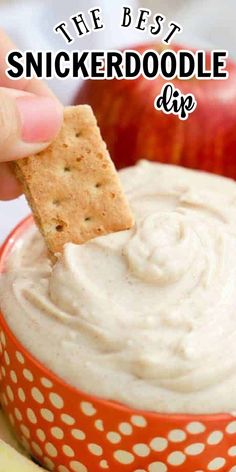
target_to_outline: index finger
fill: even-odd
[[[7,63],[6,58],[8,54],[12,49],[17,49],[13,42],[1,28],[0,30],[0,87],[12,88],[25,91],[39,95],[45,96],[46,95],[53,95],[52,92],[42,80],[21,78],[21,79],[14,81],[10,79],[10,78],[6,76],[6,71],[9,67]]]

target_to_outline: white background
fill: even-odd
[[[139,6],[152,8],[153,13],[161,13],[166,15],[168,21],[174,20],[179,22],[184,28],[184,32],[178,37],[178,41],[196,46],[225,48],[229,50],[231,57],[236,58],[236,35],[235,30],[236,0],[143,0],[99,0],[95,1],[89,0],[0,0],[0,26],[10,34],[20,49],[42,50],[47,49],[54,50],[65,48],[65,43],[60,36],[53,33],[53,26],[60,21],[69,19],[72,14],[76,14],[80,11],[86,11],[92,7],[101,6],[106,29],[77,40],[73,45],[73,49],[100,48],[109,48],[123,46],[145,41],[150,39],[147,33],[139,32],[133,28],[125,30],[119,27],[122,5],[133,6],[134,10]],[[1,242],[19,220],[30,212],[23,197],[10,202],[0,202],[0,240]],[[59,81],[55,80],[49,83],[64,104],[71,103],[79,84],[76,80]]]

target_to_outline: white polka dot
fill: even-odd
[[[29,420],[32,424],[36,424],[37,423],[37,419],[35,414],[33,410],[30,408],[28,408],[27,411],[27,416]]]
[[[192,422],[188,424],[186,428],[189,433],[192,434],[199,434],[204,432],[206,428],[205,427],[202,423],[198,422]]]
[[[25,362],[25,360],[23,356],[20,352],[17,351],[16,353],[16,357],[19,363],[23,365]]]
[[[29,452],[31,449],[29,443],[25,437],[23,436],[22,436],[20,441],[26,451]]]
[[[71,447],[67,445],[63,445],[62,449],[64,454],[66,455],[64,456],[70,457],[74,457],[75,455],[74,451]]]
[[[2,365],[1,369],[2,375],[4,378],[6,375],[6,371],[4,367]]]
[[[23,372],[23,374],[26,380],[30,381],[28,382],[33,382],[34,378],[32,372],[30,370],[26,369],[24,369]]]
[[[236,466],[234,466],[228,471],[231,472],[236,472]]]
[[[13,383],[17,384],[17,380],[18,382],[17,376],[14,370],[11,370],[10,375],[11,379]]]
[[[115,432],[109,432],[107,435],[107,437],[108,441],[112,443],[113,444],[117,444],[121,441],[121,437],[120,434],[119,434]]]
[[[2,395],[2,401],[5,406],[9,405],[8,404],[8,401],[6,396],[4,392]]]
[[[11,365],[10,364],[10,359],[8,354],[6,350],[4,353],[4,359],[7,366]]]
[[[62,409],[64,406],[64,402],[63,400],[58,394],[54,393],[50,393],[49,398],[53,406],[58,409]]]
[[[15,401],[14,400],[14,395],[12,390],[10,386],[8,385],[6,388],[6,392],[8,397],[11,402]]]
[[[28,428],[29,427],[27,427],[23,424],[21,424],[20,427],[20,429],[25,437],[28,439],[30,438],[30,432]]]
[[[44,409],[44,408],[40,410],[41,414],[42,417],[48,422],[53,422],[54,420],[54,415],[50,410],[46,409]]]
[[[18,391],[18,396],[21,402],[25,402],[26,398],[24,390],[21,388],[19,388]]]
[[[207,442],[209,445],[216,445],[220,443],[222,441],[223,437],[223,433],[220,431],[216,431],[212,432],[208,437]]]
[[[148,472],[167,472],[167,467],[164,463],[160,462],[154,462],[150,464],[148,468]]]
[[[234,422],[229,423],[226,428],[226,432],[229,434],[235,434],[236,432],[236,421],[232,421]]]
[[[66,424],[67,425],[71,426],[75,424],[75,419],[69,415],[67,414],[62,414],[61,417],[62,422]]]
[[[46,436],[43,430],[39,429],[37,429],[36,434],[39,440],[43,442],[44,440],[45,442]]]
[[[124,435],[131,435],[133,431],[133,429],[131,425],[129,423],[123,422],[122,424],[121,422],[118,428],[120,432]]]
[[[44,462],[48,470],[53,471],[55,467],[55,465],[52,460],[46,457],[44,457]]]
[[[229,456],[234,457],[236,456],[236,446],[232,446],[234,447],[231,447],[228,451]]]
[[[75,461],[71,461],[70,463],[70,467],[73,472],[88,472],[88,470],[86,466],[79,462]]]
[[[208,464],[208,468],[207,469],[211,471],[219,470],[224,466],[226,462],[224,458],[218,457],[220,458],[216,458],[213,460]]]
[[[40,390],[38,388],[34,387],[33,387],[31,391],[32,396],[33,398],[37,403],[42,404],[44,403],[44,397]]]
[[[94,424],[96,429],[102,432],[103,430],[104,432],[104,425],[102,420],[101,419],[97,419]]]
[[[99,464],[102,469],[109,469],[109,466],[107,461],[105,460],[101,460]]]
[[[93,403],[85,402],[81,402],[80,407],[81,405],[81,411],[85,414],[83,415],[90,416],[94,416],[96,414],[96,410],[92,404]]]
[[[171,442],[177,443],[185,441],[187,436],[185,432],[184,431],[179,429],[174,429],[176,430],[173,430],[169,433],[168,438]]]
[[[1,331],[0,338],[3,346],[6,347],[6,341],[5,334],[2,332]]]
[[[161,452],[165,450],[166,449],[168,445],[168,441],[164,438],[160,437],[155,437],[150,443],[150,445],[151,449],[157,452]]]
[[[44,455],[43,454],[42,450],[38,444],[34,442],[32,442],[32,447],[37,455],[40,456]]]
[[[49,456],[53,458],[57,457],[58,453],[57,450],[52,443],[48,442],[45,445],[45,450]]]
[[[100,446],[96,444],[92,443],[88,445],[88,448],[91,453],[96,456],[101,456],[103,454],[103,450],[101,446]]]
[[[10,422],[13,427],[15,425],[15,421],[13,415],[11,414],[10,413],[9,418]]]
[[[61,464],[58,468],[58,472],[70,472],[69,469],[62,465]]]
[[[137,415],[133,415],[131,418],[131,420],[132,424],[138,427],[145,427],[147,426],[147,422],[145,418],[142,416]]]
[[[175,465],[173,466],[181,465],[185,462],[186,458],[185,454],[184,454],[180,451],[175,451],[168,455],[167,462],[171,465]]]
[[[202,443],[195,443],[190,445],[185,449],[185,453],[190,456],[195,456],[200,454],[204,451],[205,447],[206,446]]]
[[[15,416],[18,421],[22,421],[22,415],[18,408],[15,408],[14,411]]]
[[[49,380],[46,378],[41,378],[41,383],[44,387],[49,389],[53,387],[53,383]]]
[[[114,457],[119,463],[127,465],[133,463],[134,461],[134,455],[124,450],[118,450],[114,453]]]
[[[64,435],[63,430],[61,428],[57,427],[53,427],[52,429],[51,427],[51,433],[53,437],[60,440],[63,439]]]
[[[133,448],[134,453],[139,457],[147,457],[150,453],[150,449],[147,445],[142,443],[137,443],[139,444],[135,444]]]
[[[76,429],[73,429],[71,433],[74,438],[78,440],[85,440],[86,436],[84,432],[80,430]]]

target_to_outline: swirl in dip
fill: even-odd
[[[4,315],[11,329],[30,352],[49,368],[70,384],[91,394],[118,401],[137,408],[162,412],[199,413],[228,412],[236,410],[236,183],[225,178],[172,166],[144,162],[120,172],[120,176],[136,218],[136,226],[130,230],[98,238],[81,246],[70,244],[66,245],[62,256],[54,267],[50,264],[42,238],[33,227],[18,244],[10,258],[6,274],[1,277],[0,300]]]

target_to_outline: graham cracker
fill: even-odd
[[[49,251],[54,254],[62,252],[64,244],[70,242],[81,244],[93,238],[113,232],[129,229],[134,223],[132,214],[120,183],[118,175],[102,138],[94,115],[91,108],[85,104],[66,108],[64,114],[64,122],[62,128],[54,142],[45,150],[35,155],[16,161],[14,165],[16,174],[23,185],[24,192],[31,208],[36,222],[46,242]]]

